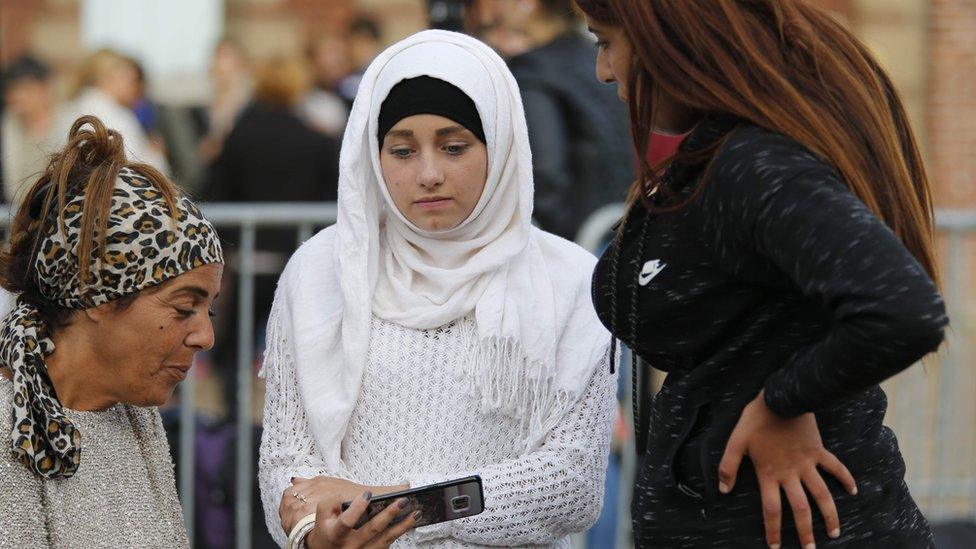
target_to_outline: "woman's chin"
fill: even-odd
[[[451,230],[459,225],[464,219],[457,219],[456,216],[434,215],[428,215],[411,221],[416,227],[429,232],[437,232]]]
[[[152,391],[142,396],[138,399],[128,403],[133,405],[143,407],[162,406],[170,402],[172,399],[178,384],[174,383],[157,387]]]

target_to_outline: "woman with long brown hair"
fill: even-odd
[[[597,78],[617,85],[620,98],[629,104],[636,150],[645,151],[652,132],[688,135],[675,157],[663,166],[643,165],[613,245],[595,269],[594,300],[602,321],[645,361],[669,373],[663,389],[638,415],[638,439],[646,448],[632,501],[636,540],[640,547],[698,547],[783,545],[931,547],[931,532],[904,484],[904,464],[893,432],[882,425],[887,399],[878,384],[939,347],[947,320],[937,287],[932,247],[933,217],[927,179],[905,112],[888,77],[864,46],[826,12],[804,0],[576,0],[599,44]]]

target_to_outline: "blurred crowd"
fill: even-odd
[[[233,36],[221,39],[214,47],[210,66],[211,92],[207,102],[197,105],[166,105],[153,101],[139,60],[106,48],[92,53],[68,75],[55,74],[43,60],[27,52],[3,67],[0,124],[0,159],[4,201],[15,206],[46,163],[47,154],[63,145],[72,122],[81,114],[94,114],[124,137],[129,154],[164,171],[192,195],[209,202],[327,202],[336,200],[339,152],[344,127],[366,65],[388,44],[379,17],[362,13],[341,30],[311,35],[303,52],[255,60]],[[573,241],[583,221],[601,206],[623,200],[637,164],[628,133],[627,109],[611,88],[594,79],[596,49],[567,0],[469,0],[449,4],[465,8],[453,25],[487,42],[507,60],[520,87],[529,129],[535,179],[535,219],[545,229]],[[204,406],[196,437],[197,514],[200,523],[225,532],[232,526],[233,436],[236,419],[237,322],[236,277],[226,276],[216,323],[218,343],[197,376],[213,380],[213,406]],[[297,240],[295,230],[261,229],[257,239],[254,330],[260,340],[277,279]],[[616,460],[611,460],[605,516],[591,535],[598,546],[610,547],[616,527]],[[651,159],[663,159],[677,146],[677,139],[652,142]],[[207,539],[207,526],[197,530],[198,546],[219,547],[232,541],[225,535]],[[234,266],[235,232],[224,231],[229,266]],[[254,546],[262,547],[263,523],[255,519]],[[431,18],[436,23],[437,0],[430,0]],[[168,416],[175,435],[178,414]],[[178,437],[172,436],[171,445],[178,456]]]
[[[215,45],[211,60],[209,98],[198,105],[162,105],[150,97],[146,74],[138,60],[117,51],[103,49],[89,54],[79,65],[55,74],[43,60],[26,52],[2,68],[2,133],[0,137],[0,159],[5,203],[18,204],[19,191],[39,173],[46,155],[62,144],[71,122],[83,113],[97,115],[124,137],[131,155],[162,170],[194,195],[207,201],[329,201],[335,198],[338,151],[344,127],[365,67],[388,42],[378,17],[365,13],[353,19],[344,29],[310,35],[302,52],[254,60],[234,37],[225,37]],[[537,189],[536,218],[544,228],[572,240],[586,214],[621,197],[633,173],[633,156],[626,131],[626,110],[610,88],[593,80],[595,51],[567,0],[469,0],[455,3],[467,7],[460,29],[484,40],[509,60],[521,88],[531,134]],[[432,14],[439,1],[430,0]]]
[[[45,156],[62,144],[71,122],[81,114],[95,114],[124,137],[129,154],[164,171],[190,192],[212,200],[238,199],[269,200],[265,197],[234,196],[258,191],[226,188],[226,176],[241,171],[249,172],[254,166],[238,166],[241,153],[258,144],[248,140],[248,134],[257,134],[267,142],[279,144],[278,150],[266,153],[271,163],[261,163],[262,172],[248,177],[272,176],[277,179],[276,191],[286,190],[291,195],[277,200],[330,200],[335,193],[336,150],[362,71],[382,45],[381,30],[375,20],[365,16],[354,21],[346,31],[311,37],[304,55],[280,55],[253,62],[242,45],[232,37],[223,38],[214,46],[210,72],[210,98],[201,105],[168,105],[157,103],[148,93],[146,74],[137,59],[107,48],[88,54],[79,65],[55,75],[45,62],[27,52],[3,67],[2,135],[0,139],[4,201],[17,204],[20,190],[39,174]]]

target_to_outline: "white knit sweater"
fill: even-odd
[[[359,397],[342,443],[341,454],[346,471],[328,471],[307,425],[289,347],[282,334],[276,310],[271,313],[269,335],[278,339],[265,357],[267,392],[259,480],[268,528],[280,545],[286,540],[278,519],[279,498],[293,476],[335,475],[368,485],[394,485],[408,482],[412,487],[477,474],[484,482],[485,512],[477,516],[418,529],[398,541],[395,547],[423,547],[440,548],[492,546],[569,547],[568,534],[588,529],[600,514],[614,408],[615,375],[609,372],[607,356],[596,366],[585,393],[536,451],[521,454],[525,433],[525,421],[482,408],[476,398],[469,395],[458,373],[458,358],[466,355],[461,330],[474,328],[468,317],[433,330],[412,330],[372,317],[370,344]]]

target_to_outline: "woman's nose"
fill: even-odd
[[[597,57],[596,68],[596,76],[599,81],[608,84],[615,82],[616,80],[608,62],[606,54],[603,50],[600,50]]]
[[[186,337],[185,344],[189,347],[205,351],[211,349],[214,345],[215,340],[213,324],[210,317],[206,316],[201,323],[192,330]]]
[[[444,173],[437,163],[435,159],[427,159],[423,161],[423,166],[419,176],[419,184],[425,188],[432,188],[441,185],[444,181]]]

